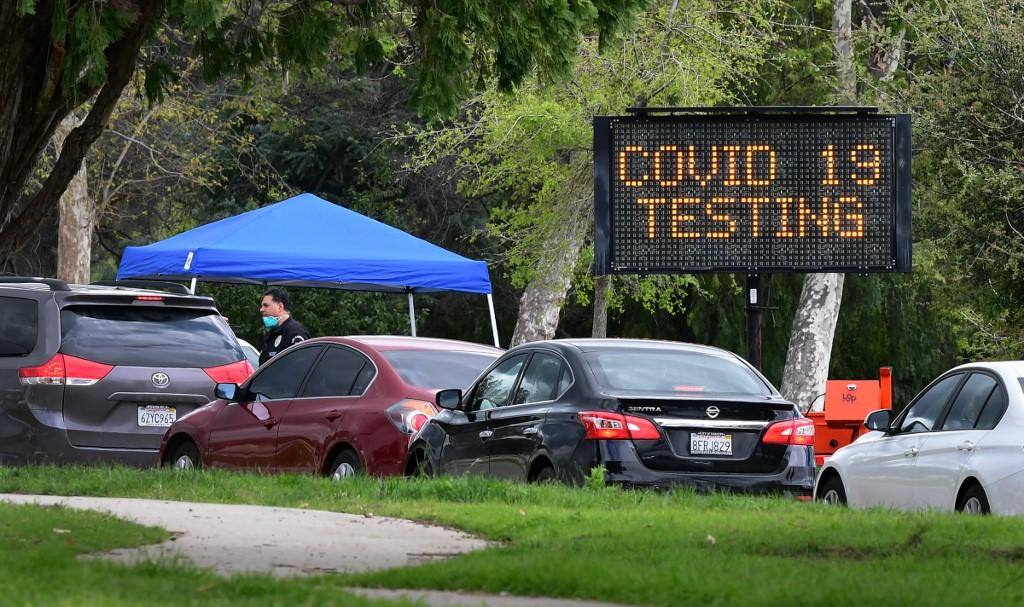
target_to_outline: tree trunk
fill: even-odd
[[[553,339],[562,309],[592,216],[593,197],[591,188],[586,196],[578,196],[581,189],[578,185],[571,187],[565,209],[565,219],[557,223],[558,227],[549,232],[537,265],[537,270],[525,289],[520,301],[519,313],[510,347],[532,341]]]
[[[607,337],[607,298],[611,282],[611,275],[595,276],[594,311],[592,334],[592,338],[603,338]]]
[[[796,316],[793,323],[781,389],[782,393],[805,412],[814,405],[814,410],[820,410],[823,400],[817,398],[823,394],[828,375],[833,340],[841,303],[844,278],[844,274],[828,273],[824,274],[808,274],[805,278]]]
[[[69,283],[88,284],[91,278],[91,260],[92,238],[97,219],[97,207],[88,190],[86,164],[84,161],[60,198],[59,207],[58,250],[57,277]],[[81,124],[81,118],[72,112],[61,122],[54,134],[54,142],[59,152],[67,135]]]
[[[66,85],[67,57],[78,50],[65,34],[60,38],[53,27],[55,10],[79,11],[86,3],[60,3],[48,0],[33,3],[34,13],[20,14],[24,2],[0,1],[0,57],[5,58],[0,67],[0,258],[15,253],[33,237],[58,204],[71,179],[77,174],[86,151],[105,129],[117,100],[133,74],[142,43],[164,12],[165,0],[106,0],[129,16],[129,26],[104,50],[107,72],[103,83],[80,79],[72,73],[70,85]],[[37,167],[38,159],[66,115],[95,96],[95,100],[81,124],[68,134],[52,169],[35,194],[24,191]]]
[[[825,390],[834,336],[842,300],[844,274],[806,274],[799,304],[794,318],[781,387],[782,393],[804,411],[823,408],[823,399],[817,399]],[[856,103],[856,76],[853,63],[851,0],[833,0],[833,30],[835,46],[837,80],[839,85],[838,101],[840,105],[852,105]]]
[[[532,341],[552,339],[555,334],[560,314],[582,246],[585,230],[580,226],[569,226],[564,230],[557,231],[560,236],[551,240],[538,261],[538,270],[525,289],[520,301],[519,314],[511,342],[510,347]]]

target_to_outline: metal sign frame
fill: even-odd
[[[758,108],[638,108],[629,116],[594,116],[595,218],[595,274],[660,274],[734,272],[758,273],[807,272],[849,272],[853,273],[908,272],[911,268],[911,165],[912,157],[910,116],[879,114],[875,108],[846,107],[809,108],[805,107],[766,107]],[[728,265],[708,267],[668,267],[623,265],[616,263],[612,201],[612,129],[616,123],[735,123],[741,121],[756,122],[760,120],[778,124],[809,122],[849,123],[889,121],[892,128],[892,247],[891,259],[884,265],[868,267],[852,265],[826,266],[810,264],[801,266],[755,265]]]

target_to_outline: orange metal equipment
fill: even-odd
[[[892,388],[891,367],[880,367],[879,372],[879,380],[828,380],[826,386],[824,411],[807,413],[806,416],[815,422],[815,442],[814,449],[816,465],[820,466],[838,449],[852,442],[867,430],[862,424],[866,416],[875,409],[892,409]]]

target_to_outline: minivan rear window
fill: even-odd
[[[584,356],[599,384],[606,388],[633,391],[672,392],[680,394],[725,393],[760,395],[770,395],[769,387],[749,368],[738,360],[731,357],[679,350],[645,349],[616,350],[608,349],[586,352]]]
[[[199,367],[206,368],[243,360],[244,354],[229,327],[217,313],[207,310],[171,308],[118,306],[77,306],[61,310],[62,334],[61,351],[66,354],[110,365],[157,367]]]
[[[5,357],[24,356],[29,354],[34,350],[38,336],[38,305],[35,300],[29,299],[6,297],[0,297],[0,356]]]

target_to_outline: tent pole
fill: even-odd
[[[197,294],[196,293],[197,281],[197,277],[193,277],[191,281],[190,292],[193,295]]]
[[[411,336],[416,337],[417,333],[416,320],[415,315],[414,298],[412,290],[407,291],[408,301],[409,315],[411,331]]]
[[[491,325],[492,329],[493,341],[495,347],[500,347],[499,342],[499,337],[496,322],[495,310],[494,307],[492,294],[488,292],[487,298],[489,309]]]

